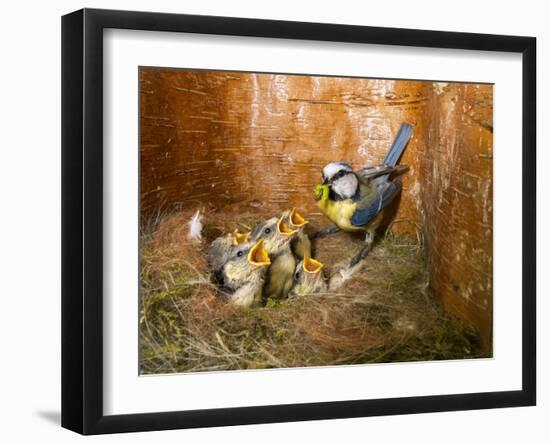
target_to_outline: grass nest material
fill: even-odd
[[[472,329],[445,314],[430,292],[422,247],[417,238],[387,234],[379,239],[368,256],[365,267],[337,292],[309,296],[295,301],[269,301],[265,307],[245,310],[224,302],[216,295],[216,288],[210,281],[205,256],[209,242],[222,233],[232,231],[237,227],[250,228],[260,220],[253,216],[230,214],[206,214],[202,242],[187,241],[187,223],[194,211],[183,211],[161,217],[142,228],[141,239],[140,350],[140,373],[146,374],[295,367],[472,358],[481,356],[475,333]],[[362,243],[361,239],[343,232],[314,242],[315,256],[325,263],[328,272]]]

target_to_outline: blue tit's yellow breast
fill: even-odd
[[[351,225],[351,218],[355,212],[357,204],[350,199],[337,201],[326,199],[318,202],[318,206],[325,215],[336,225],[343,230],[350,231],[357,231],[364,230],[364,228]]]

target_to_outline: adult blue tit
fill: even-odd
[[[255,244],[249,243],[241,244],[234,247],[221,269],[222,282],[221,293],[232,303],[242,307],[260,306],[262,299],[262,290],[264,283],[265,274],[271,262],[268,253],[263,247],[263,240],[259,240]]]
[[[362,259],[370,247],[374,238],[374,231],[383,219],[383,211],[396,197],[400,193],[402,185],[400,176],[390,181],[390,177],[405,171],[408,167],[397,164],[412,134],[412,128],[408,123],[403,123],[400,128],[391,147],[381,164],[356,171],[348,164],[344,162],[333,162],[326,165],[323,169],[323,183],[317,186],[315,192],[318,207],[338,228],[347,231],[364,231],[366,235],[366,246],[354,260]]]

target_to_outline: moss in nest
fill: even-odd
[[[245,221],[251,229],[259,220],[255,214],[206,213],[204,218],[206,229],[202,242],[192,243],[186,239],[187,223],[195,209],[159,218],[142,229],[141,255],[140,340],[140,370],[142,374],[313,366],[385,362],[439,360],[482,357],[474,330],[446,315],[429,290],[423,248],[414,237],[387,235],[379,239],[368,256],[364,268],[335,293],[318,294],[296,300],[269,300],[263,308],[244,310],[221,301],[210,281],[206,266],[205,253],[210,241],[221,233],[243,228]],[[340,233],[314,242],[315,257],[325,264],[324,271],[331,273],[362,244],[361,237]]]

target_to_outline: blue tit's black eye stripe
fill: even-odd
[[[338,179],[345,176],[346,175],[352,173],[352,171],[344,170],[340,170],[330,178],[329,179],[325,178],[323,182],[323,184],[330,184],[334,182],[334,180]]]

